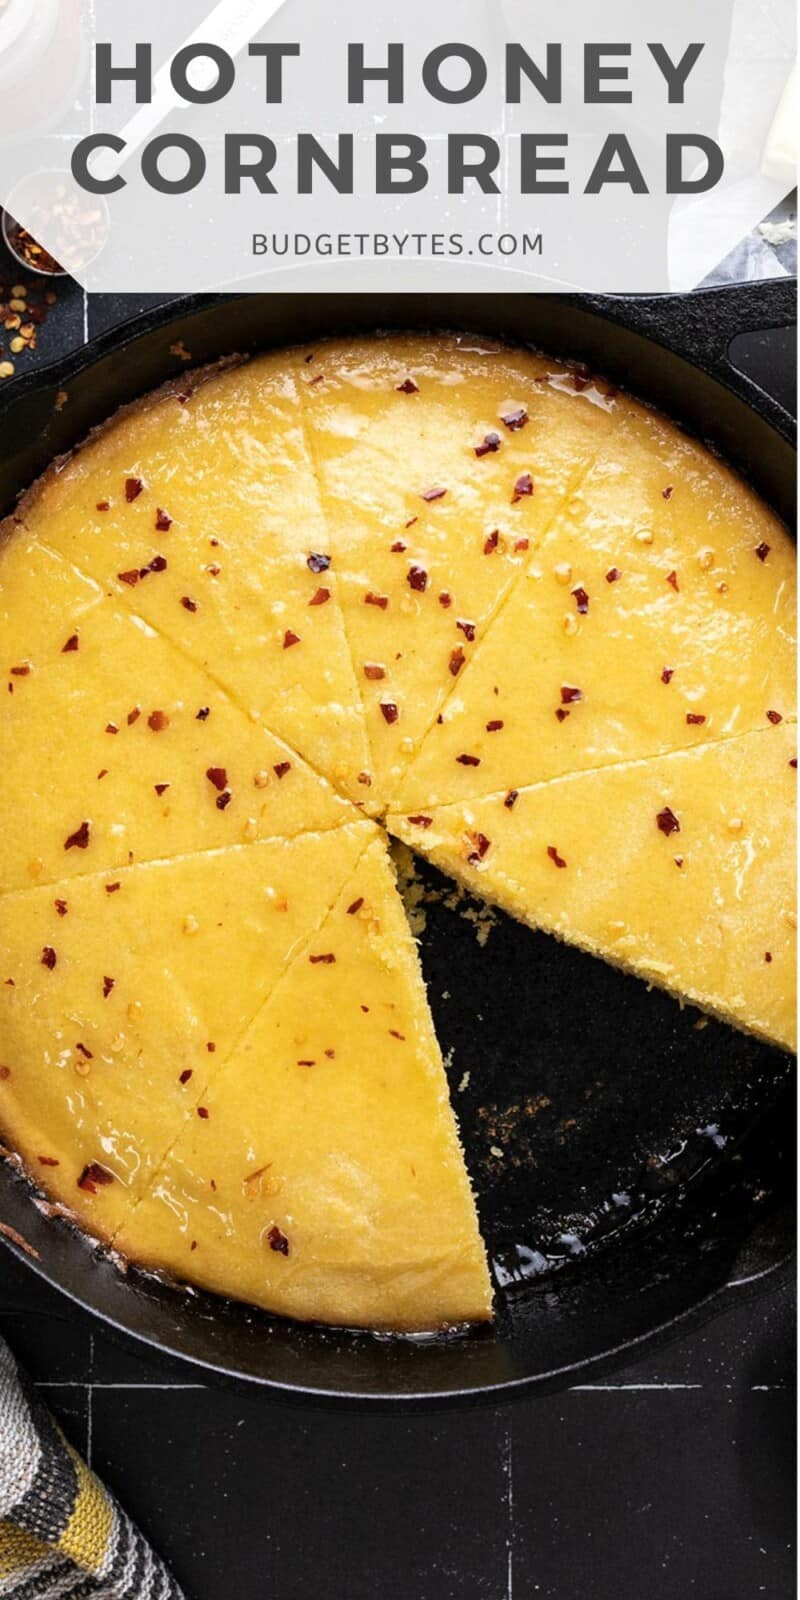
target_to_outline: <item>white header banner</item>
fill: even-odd
[[[35,265],[37,243],[92,291],[159,292],[204,290],[471,290],[497,287],[500,267],[508,290],[660,291],[692,289],[793,189],[797,111],[793,79],[795,11],[793,0],[606,0],[569,0],[560,8],[525,0],[348,0],[231,0],[0,0],[0,197],[14,241]]]

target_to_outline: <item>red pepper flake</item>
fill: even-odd
[[[421,497],[424,501],[429,503],[437,501],[445,496],[447,492],[446,487],[434,486],[422,492]]]
[[[586,590],[581,586],[577,586],[571,592],[576,602],[576,607],[579,614],[587,614],[589,609],[589,596]]]
[[[391,545],[390,549],[391,553],[402,553],[408,548],[405,542],[401,540],[397,540]]]
[[[680,822],[668,805],[663,810],[658,813],[656,817],[656,822],[659,829],[665,836],[669,836],[673,833],[680,832]]]
[[[210,707],[201,707],[198,711],[195,719],[204,722],[210,714]]]
[[[209,1041],[206,1046],[207,1052],[210,1053],[216,1053],[216,1045],[213,1041]]]
[[[520,475],[517,479],[514,485],[514,490],[512,498],[512,504],[516,504],[523,497],[532,495],[534,492],[534,485],[531,473],[527,472]]]
[[[97,781],[102,780],[108,773],[108,769],[101,769],[97,775]]]
[[[462,647],[459,646],[451,651],[449,659],[449,668],[450,672],[453,676],[457,676],[465,662],[466,656]]]
[[[530,540],[526,537],[515,540],[514,547],[515,552],[521,552],[525,551],[529,548]]]
[[[480,765],[480,758],[469,754],[460,754],[455,758],[457,763],[464,766],[477,767]]]
[[[297,1065],[304,1067],[312,1067],[317,1064],[314,1058],[306,1058],[304,1059],[298,1059]]]
[[[526,425],[529,419],[527,411],[523,406],[506,413],[501,414],[501,419],[505,426],[512,432],[520,431]]]
[[[398,722],[399,712],[397,705],[392,702],[380,701],[380,711],[388,725]]]
[[[667,574],[666,581],[671,585],[675,592],[679,592],[679,583],[676,571],[674,570]]]
[[[157,732],[163,731],[169,727],[170,723],[168,715],[163,710],[155,710],[148,716],[148,726],[152,731]]]
[[[499,542],[499,530],[495,529],[486,537],[483,547],[483,553],[488,556],[497,550]]]
[[[407,581],[412,590],[419,592],[423,592],[427,589],[428,581],[428,575],[425,569],[417,565],[412,565],[407,575]]]
[[[558,707],[555,711],[555,715],[557,720],[562,724],[570,715],[570,711],[562,707]]]
[[[419,519],[417,515],[414,515],[406,521],[404,525],[405,530],[408,530],[413,527],[417,523]]]
[[[115,986],[115,981],[114,977],[104,976],[103,981],[103,994],[104,998],[108,998]]]
[[[432,825],[432,817],[424,814],[411,815],[407,819],[411,825],[426,829]]]
[[[447,591],[441,591],[438,597],[438,603],[445,609],[449,609],[452,604],[452,595]]]
[[[363,671],[366,679],[372,681],[380,680],[386,678],[386,670],[382,665],[368,662],[364,664]]]
[[[168,564],[166,557],[160,554],[153,557],[149,564],[140,570],[140,578],[144,579],[149,573],[159,574],[167,570]]]
[[[132,502],[140,495],[143,490],[144,486],[142,479],[138,477],[128,477],[125,481],[125,496],[128,503]]]
[[[92,1051],[81,1042],[77,1041],[75,1047],[85,1059],[90,1060],[94,1059]]]
[[[65,916],[68,912],[68,902],[63,899],[57,899],[53,902],[59,918]]]
[[[359,897],[347,907],[347,914],[351,916],[357,914],[364,904],[364,897]]]
[[[89,821],[83,821],[78,828],[65,840],[64,847],[65,851],[74,848],[85,849],[88,847],[90,839],[90,825]]]
[[[325,587],[319,587],[309,601],[309,606],[316,607],[320,606],[328,602],[330,598],[330,590]]]
[[[0,1068],[0,1081],[5,1081],[9,1079],[11,1075],[11,1070],[7,1065],[2,1065]],[[7,983],[9,983],[13,986],[13,980],[7,980]]]
[[[98,1187],[110,1185],[114,1180],[114,1175],[107,1168],[96,1162],[91,1162],[85,1166],[77,1182],[79,1188],[91,1194],[96,1194]]]
[[[62,653],[69,653],[77,651],[79,648],[79,635],[75,632],[67,640],[62,649]]]
[[[486,723],[486,732],[493,732],[502,730],[504,727],[504,721],[499,719],[494,719]]]
[[[110,502],[106,499],[96,502],[96,510],[99,512],[107,512],[110,508]]]
[[[290,1250],[289,1241],[287,1237],[275,1223],[268,1230],[266,1236],[270,1249],[285,1256],[289,1256]]]
[[[288,649],[300,642],[300,636],[296,635],[292,630],[286,630],[283,640],[283,649]]]
[[[291,769],[292,765],[291,761],[285,760],[274,765],[273,770],[278,779],[281,780]]]
[[[154,790],[159,797],[163,795],[170,787],[170,783],[167,782],[163,783],[154,784]]]
[[[414,380],[409,377],[397,386],[397,392],[409,395],[418,393],[419,389]]]
[[[484,859],[491,846],[491,841],[483,834],[478,832],[470,834],[470,838],[475,847],[471,854],[468,857],[468,864],[477,865]]]
[[[134,725],[139,719],[141,715],[141,709],[137,706],[130,711],[127,717],[127,725],[130,726]]]
[[[378,607],[384,610],[388,607],[389,602],[388,597],[376,594],[370,591],[365,595],[364,602],[366,604]]]
[[[55,967],[57,963],[57,955],[55,949],[46,945],[42,950],[41,957],[41,964],[52,971]]]
[[[662,497],[666,500],[670,500],[674,492],[673,486],[669,485],[662,492]]]
[[[218,810],[223,811],[228,807],[232,799],[232,794],[227,788],[224,792],[218,795],[215,803]]]
[[[402,1042],[405,1042],[405,1035],[395,1029],[391,1028],[387,1030],[390,1036]]]
[[[667,685],[671,682],[675,669],[666,667],[661,671],[661,680],[663,684]]]
[[[111,722],[109,722],[106,726],[104,731],[110,735],[118,735],[119,729],[117,725]]]
[[[674,859],[675,866],[681,869],[684,863],[684,856],[676,856],[672,859]]]
[[[794,758],[790,758],[789,763],[790,768],[797,770],[797,757],[792,757]]]
[[[156,512],[155,525],[156,531],[163,532],[169,531],[173,523],[173,518],[164,509],[159,507]]]
[[[770,545],[765,542],[761,542],[755,549],[754,553],[761,562],[765,562],[769,553],[771,548]]]
[[[18,678],[23,678],[29,676],[32,670],[30,664],[22,664],[11,668],[11,675]]]
[[[562,685],[560,689],[560,696],[562,705],[568,705],[579,702],[583,699],[583,693],[581,689],[575,686],[567,685]]]
[[[112,894],[119,891],[121,887],[119,880],[105,885],[106,893],[108,894]]]
[[[332,964],[336,962],[336,957],[334,953],[323,953],[325,954],[310,955],[309,960],[311,964]]]
[[[196,613],[198,609],[198,603],[192,598],[188,596],[183,596],[181,599],[181,604],[189,613]]]
[[[323,553],[311,552],[307,558],[307,565],[310,571],[316,575],[329,569],[331,564],[331,557]]]
[[[186,1068],[180,1073],[178,1082],[182,1085],[184,1085],[193,1077],[193,1069]]]
[[[622,574],[620,569],[613,565],[605,574],[606,582],[611,584],[619,580]]]
[[[566,868],[567,862],[560,854],[556,846],[551,845],[547,847],[547,855],[557,868],[561,869]]]
[[[117,577],[120,582],[132,587],[138,584],[140,576],[139,569],[129,569],[129,570],[118,572]]]
[[[197,1108],[197,1114],[200,1119],[204,1120],[208,1120],[210,1114],[208,1110],[205,1106],[199,1105]]]
[[[468,642],[473,642],[476,635],[476,625],[470,621],[462,620],[457,620],[456,624],[456,628],[463,633]]]
[[[40,1164],[46,1167],[56,1167],[60,1165],[60,1163],[58,1159],[52,1157],[39,1155],[37,1158]]]
[[[706,716],[703,714],[699,714],[691,712],[686,712],[686,721],[687,725],[703,725],[706,721]]]
[[[771,724],[776,725],[780,724],[783,719],[782,714],[774,710],[767,710],[766,714],[767,718]]]
[[[490,453],[496,453],[501,447],[501,437],[495,432],[486,433],[482,443],[474,447],[476,457],[481,458]]]
[[[503,803],[505,808],[510,810],[513,809],[517,801],[519,795],[519,791],[515,789],[510,789],[506,795]]]

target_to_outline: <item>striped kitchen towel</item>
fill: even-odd
[[[19,1369],[8,1347],[0,1339],[0,1596],[13,1600],[184,1600],[180,1589],[133,1524],[69,1444]]]

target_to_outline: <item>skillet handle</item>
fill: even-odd
[[[797,320],[797,290],[794,278],[785,278],[710,288],[687,295],[621,296],[605,303],[606,316],[617,304],[623,312],[626,325],[688,360],[760,411],[781,434],[792,441],[795,434],[795,419],[778,400],[732,363],[729,350],[737,335],[778,328],[794,328]]]

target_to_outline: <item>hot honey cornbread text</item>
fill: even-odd
[[[417,1330],[489,1317],[489,1276],[422,980],[386,850],[389,831],[513,914],[785,1048],[794,1045],[795,554],[783,527],[730,471],[675,427],[585,371],[477,339],[397,337],[320,344],[190,374],[121,412],[43,478],[0,532],[0,667],[6,680],[0,731],[5,803],[0,842],[0,1127],[45,1194],[132,1260],[278,1312],[347,1325]]]

